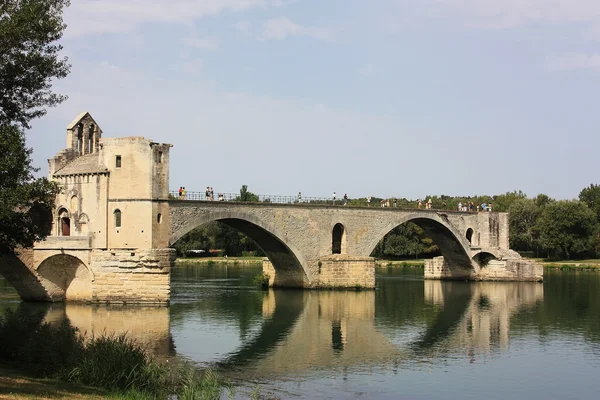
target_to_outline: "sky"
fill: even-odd
[[[532,197],[542,192],[558,199],[576,198],[582,188],[600,182],[598,175],[600,67],[600,2],[596,0],[74,0],[65,13],[67,28],[61,42],[73,68],[69,77],[54,82],[54,90],[70,98],[33,123],[27,137],[40,175],[47,173],[47,160],[65,147],[66,127],[82,110],[90,112],[107,137],[140,136],[171,145],[170,186],[173,191],[184,185],[189,193],[213,186],[215,193],[236,193],[244,183],[254,194],[328,196],[334,191],[352,198],[365,196],[423,198],[427,195],[479,195],[521,190]]]

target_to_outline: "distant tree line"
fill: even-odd
[[[423,197],[423,204],[431,198],[434,209],[445,209],[456,210],[459,203],[479,205],[483,203],[491,204],[494,212],[509,212],[510,244],[512,249],[537,257],[552,259],[577,259],[598,257],[600,253],[600,185],[592,184],[580,191],[578,200],[555,200],[544,194],[529,198],[521,190],[493,196],[486,195],[461,197],[429,195]],[[220,223],[214,222],[197,228],[177,242],[176,247],[180,255],[190,249],[220,249],[229,256],[240,256],[250,254],[262,256],[263,252],[256,243],[236,230]],[[371,256],[389,259],[428,258],[441,254],[436,245],[423,229],[414,223],[409,222],[395,228],[380,241]],[[244,185],[240,191],[239,201],[256,201],[257,196]],[[417,208],[420,201],[397,198],[397,207],[402,208]],[[349,205],[366,205],[366,198],[349,200]],[[371,201],[372,207],[379,206],[383,198],[372,197]]]

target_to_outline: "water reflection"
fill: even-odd
[[[126,306],[122,305],[97,305],[66,303],[54,303],[49,307],[45,318],[47,322],[54,323],[67,319],[84,335],[88,336],[105,334],[110,335],[118,335],[124,333],[136,341],[152,354],[160,358],[166,358],[175,354],[170,334],[170,313],[167,307]]]
[[[489,353],[494,350],[503,350],[508,348],[510,337],[510,322],[513,315],[528,308],[532,308],[539,302],[543,301],[543,285],[537,283],[523,282],[490,282],[470,284],[462,283],[445,283],[438,281],[425,281],[425,300],[441,308],[433,324],[429,326],[427,332],[417,345],[422,348],[434,348],[439,352],[467,352],[471,357],[477,354]]]
[[[271,292],[263,297],[264,307],[269,313],[258,335],[242,345],[241,349],[228,355],[218,365],[234,371],[243,366],[243,374],[260,378],[301,373],[314,369],[364,368],[370,366],[411,362],[415,359],[441,357],[453,353],[466,353],[471,357],[507,348],[510,340],[510,317],[524,307],[532,306],[543,299],[543,286],[536,283],[448,283],[437,281],[420,281],[423,297],[415,301],[430,305],[428,312],[416,312],[408,318],[402,313],[402,318],[392,322],[386,314],[380,324],[376,317],[378,306],[387,309],[386,297],[377,292]],[[403,336],[403,331],[414,332]]]
[[[278,390],[310,397],[347,397],[363,391],[374,378],[379,389],[367,389],[368,397],[399,393],[419,395],[423,387],[437,385],[432,397],[444,398],[449,387],[471,387],[466,398],[479,398],[492,392],[525,396],[523,387],[531,387],[526,396],[543,398],[554,393],[576,393],[584,397],[592,392],[600,363],[600,273],[549,272],[542,283],[475,283],[424,281],[420,270],[378,269],[377,290],[360,292],[314,291],[260,291],[252,285],[252,276],[260,271],[260,267],[233,267],[189,265],[174,269],[172,280],[173,301],[170,307],[101,306],[69,304],[37,305],[21,304],[9,295],[0,303],[0,307],[19,307],[18,312],[26,312],[34,307],[44,308],[48,322],[67,318],[84,333],[127,332],[158,355],[188,358],[201,366],[217,366],[226,377],[236,381],[258,380],[267,387],[274,385]],[[564,373],[563,361],[577,371],[566,386],[561,378]],[[535,382],[529,386],[521,382]]]

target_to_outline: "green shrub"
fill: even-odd
[[[146,354],[142,347],[124,334],[116,335],[102,335],[85,340],[67,319],[57,326],[43,322],[43,313],[31,314],[20,314],[8,309],[0,317],[0,360],[39,376],[56,378],[114,391],[123,399],[134,400],[164,398],[174,395],[179,399],[220,399],[224,389],[227,388],[230,399],[235,397],[235,388],[220,379],[216,371],[208,370],[201,375],[192,364],[185,364],[180,367],[176,365],[159,364]],[[261,275],[266,278],[268,284],[268,275]]]
[[[148,357],[143,348],[124,334],[119,335],[103,335],[89,339],[85,344],[85,348],[80,359],[68,375],[69,380],[92,386],[115,390],[124,390],[132,388],[153,393],[158,391],[164,384],[163,380],[164,372],[162,367],[155,363]]]
[[[253,284],[262,288],[263,289],[268,289],[270,276],[268,274],[264,273],[259,273],[261,274],[256,274],[253,278]]]

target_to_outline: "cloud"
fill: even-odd
[[[179,67],[180,71],[186,74],[191,75],[198,75],[202,70],[203,66],[203,62],[201,59],[197,58],[185,62]]]
[[[592,69],[600,72],[600,54],[593,54],[572,53],[553,57],[546,60],[546,66],[549,71],[566,71],[582,69]]]
[[[248,21],[240,21],[232,25],[236,30],[243,33],[247,35],[250,33],[251,25]]]
[[[182,42],[187,46],[199,49],[216,50],[220,44],[218,40],[214,38],[204,38],[190,37],[182,38]]]
[[[532,23],[558,24],[582,23],[596,26],[600,26],[600,1],[594,0],[421,0],[418,4],[390,3],[392,12],[388,11],[382,19],[390,31],[396,31],[399,25],[413,25],[415,20],[434,18],[444,23],[458,23],[471,28],[495,30],[508,29]]]
[[[375,71],[375,67],[373,64],[369,63],[358,68],[358,70],[357,70],[359,74],[366,77],[371,76],[373,75]]]
[[[65,21],[68,25],[65,35],[71,37],[99,34],[122,32],[135,30],[139,25],[146,23],[191,23],[196,20],[204,17],[217,15],[226,12],[241,12],[256,8],[280,7],[282,4],[281,0],[138,0],[76,0],[65,12]]]
[[[316,39],[330,41],[333,39],[332,34],[328,31],[324,29],[312,27],[305,27],[295,23],[288,18],[283,16],[270,19],[264,23],[263,38],[270,40],[283,40],[290,36],[294,35],[311,37]]]

